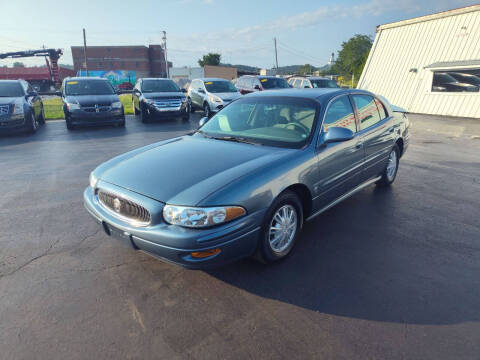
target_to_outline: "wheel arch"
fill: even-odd
[[[299,198],[302,204],[303,216],[304,219],[308,218],[311,213],[312,209],[312,195],[308,187],[305,184],[297,183],[289,186],[284,189],[278,196],[287,191],[290,191],[296,194]]]

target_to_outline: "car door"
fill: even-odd
[[[345,141],[325,144],[317,143],[317,180],[314,187],[315,192],[313,205],[316,210],[323,208],[354,188],[362,182],[362,176],[364,156],[363,142],[362,138],[357,132],[355,115],[353,106],[348,95],[342,95],[332,99],[327,105],[324,115],[319,139],[321,139],[323,134],[333,127],[341,127],[350,129],[354,134],[353,139]]]
[[[352,97],[358,119],[359,135],[362,139],[365,151],[364,180],[375,177],[382,173],[387,163],[389,154],[394,144],[394,121],[392,116],[388,116],[382,103],[377,99],[372,96],[364,94],[353,94]],[[381,116],[377,104],[378,104],[382,106]]]

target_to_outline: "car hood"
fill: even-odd
[[[77,102],[82,106],[88,106],[101,105],[108,106],[115,102],[121,101],[116,93],[111,95],[78,95],[74,96],[70,95],[66,96],[65,100],[70,103],[70,102],[74,103]]]
[[[186,96],[181,92],[155,92],[153,93],[143,93],[143,96],[148,99],[153,99],[172,98],[182,98]]]
[[[222,99],[223,100],[227,99],[228,100],[233,100],[241,96],[242,95],[238,92],[228,92],[224,93],[210,93]]]
[[[23,99],[20,97],[0,97],[0,105],[11,104],[15,103],[18,99]]]
[[[101,165],[102,171],[98,176],[101,181],[105,181],[138,193],[162,202],[180,205],[196,205],[203,199],[240,177],[263,166],[270,164],[277,159],[290,153],[295,150],[252,145],[205,138],[199,135],[181,137],[160,143],[156,146],[151,145],[142,150],[133,152],[127,156],[120,156],[121,160],[112,159],[111,164],[107,163]]]

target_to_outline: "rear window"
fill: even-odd
[[[312,84],[313,88],[337,88],[339,87],[337,83],[335,81],[328,79],[311,79],[310,81]]]
[[[263,88],[266,89],[285,88],[290,88],[290,86],[285,79],[281,78],[259,78],[260,81]]]
[[[0,97],[20,97],[24,95],[24,93],[21,85],[17,82],[0,82]]]
[[[65,84],[65,94],[70,96],[81,95],[110,95],[115,94],[113,87],[108,81],[104,80],[68,80]]]

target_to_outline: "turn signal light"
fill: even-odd
[[[212,249],[204,251],[196,252],[192,252],[191,255],[194,258],[204,258],[216,255],[222,251],[218,248],[214,249]]]

